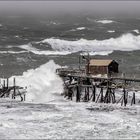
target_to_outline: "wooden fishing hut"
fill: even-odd
[[[109,60],[101,59],[91,59],[90,61],[89,59],[89,64],[87,69],[89,69],[89,74],[96,75],[100,74],[104,75],[106,74],[107,76],[111,76],[112,74],[117,73],[119,72],[118,68],[119,64],[114,60],[111,60],[107,59]]]

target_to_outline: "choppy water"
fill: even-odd
[[[84,52],[88,52],[95,58],[109,58],[116,59],[119,63],[121,72],[129,73],[131,75],[135,74],[139,75],[140,65],[139,63],[140,59],[139,55],[140,53],[140,37],[139,33],[140,27],[140,19],[136,18],[117,18],[113,17],[109,18],[96,18],[86,16],[82,17],[74,17],[69,17],[53,19],[49,18],[22,17],[0,17],[0,73],[1,77],[4,77],[14,75],[21,75],[25,71],[29,69],[38,67],[52,59],[59,65],[76,65],[78,62],[78,57],[79,53]]]
[[[40,104],[22,103],[4,100],[0,100],[1,105],[0,112],[1,113],[0,120],[0,138],[5,139],[11,139],[9,138],[18,139],[42,139],[46,138],[55,139],[91,139],[95,138],[100,139],[129,139],[127,138],[136,139],[140,139],[140,111],[139,106],[134,106],[120,107],[120,105],[110,105],[100,104],[80,103],[68,102],[64,101],[53,103],[53,102],[45,104]]]

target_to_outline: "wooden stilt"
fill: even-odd
[[[133,94],[131,102],[131,107],[134,103],[135,105],[135,92],[133,92]]]
[[[13,85],[14,89],[13,94],[13,99],[15,99],[16,91],[16,86],[15,88],[16,84],[15,77],[13,80]]]
[[[121,102],[121,106],[123,106],[124,100],[124,96],[123,94]]]
[[[115,89],[113,89],[112,94],[112,101],[113,99],[112,103],[115,103],[116,102],[115,95]]]
[[[77,91],[76,96],[76,102],[80,102],[80,94],[79,85],[77,85],[76,88]]]
[[[3,87],[5,90],[5,80],[3,80]]]
[[[25,102],[26,98],[26,94],[25,93],[23,99]]]
[[[96,99],[95,103],[97,103],[99,99],[100,95],[100,93],[99,93]]]
[[[100,102],[102,103],[104,101],[103,92],[103,88],[101,88],[101,97]]]
[[[7,77],[7,90],[9,87],[9,79]]]
[[[96,86],[93,86],[92,90],[92,94],[93,96],[92,101],[95,102],[96,98]]]
[[[104,99],[104,103],[108,103],[108,96],[109,88],[107,88],[106,93]]]
[[[87,101],[89,101],[89,87],[87,87]]]
[[[111,103],[111,88],[109,88],[108,93],[108,103]]]
[[[72,87],[68,88],[68,99],[72,100],[73,94]]]
[[[121,100],[122,102],[123,97],[122,95],[121,97],[117,102],[116,100],[117,105]]]
[[[133,101],[134,105],[136,101],[135,100],[135,91],[133,94],[134,102]]]
[[[126,106],[127,102],[127,97],[125,87],[123,90],[123,98],[124,106]]]
[[[84,101],[87,101],[87,88],[85,88],[85,90]]]

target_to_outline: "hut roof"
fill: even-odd
[[[111,60],[97,59],[91,59],[90,62],[90,66],[107,66],[113,61],[115,60]]]

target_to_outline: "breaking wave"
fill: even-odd
[[[18,52],[14,51],[0,51],[0,54],[8,54],[6,53],[11,54],[15,54],[26,53],[28,51],[16,51]]]
[[[138,34],[140,33],[138,29],[134,29],[136,30],[134,30],[132,31]]]
[[[58,51],[67,51],[72,53],[77,52],[83,51],[88,52],[96,52],[96,54],[101,52],[105,52],[117,50],[126,51],[139,50],[140,48],[140,34],[139,36],[135,36],[135,35],[128,33],[130,34],[125,34],[117,38],[113,38],[102,40],[90,40],[82,39],[74,41],[62,40],[61,39],[49,38],[42,41],[39,43],[46,43],[50,44],[53,50]]]
[[[110,33],[114,33],[116,31],[114,30],[109,30],[106,32]]]
[[[95,21],[99,23],[106,24],[113,23],[114,21],[113,20],[109,20],[105,19],[106,20],[97,20]]]
[[[56,69],[60,67],[59,65],[55,64],[53,60],[50,60],[49,62],[43,65],[42,65],[38,68],[29,70],[26,72],[24,72],[22,76],[16,76],[16,83],[18,86],[27,87],[27,91],[26,98],[27,101],[40,102],[48,102],[56,99],[56,94],[59,94],[63,92],[63,82],[61,78],[55,73]],[[13,79],[13,77],[10,78]]]
[[[63,39],[51,38],[46,39],[39,42],[36,42],[36,44],[44,43],[49,44],[49,46],[47,45],[45,50],[42,50],[42,48],[39,49],[35,47],[30,43],[25,45],[15,46],[23,50],[18,52],[10,51],[1,51],[0,53],[18,53],[31,52],[38,55],[67,55],[72,53],[81,52],[88,52],[92,55],[107,55],[112,52],[116,50],[125,51],[127,51],[140,50],[140,35],[137,35],[137,36],[130,33],[126,34],[124,34],[117,38],[113,38],[102,40],[90,40],[82,39],[74,41],[64,40]],[[47,49],[48,46],[48,51]],[[51,51],[50,49],[51,46]]]
[[[44,50],[40,50],[34,47],[29,43],[30,44],[25,45],[21,45],[17,47],[25,50],[27,51],[25,52],[31,52],[38,55],[66,55],[71,53],[68,51],[56,51]],[[10,51],[6,52],[9,53],[14,53],[12,50],[12,52]],[[25,51],[20,51],[19,54],[20,53],[24,52]],[[19,53],[17,52],[15,52],[15,53]]]
[[[85,30],[87,28],[85,27],[77,27],[76,29],[72,29],[69,31],[76,31]]]

